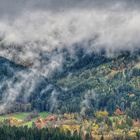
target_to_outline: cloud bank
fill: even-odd
[[[140,40],[140,30],[139,26],[140,22],[140,12],[136,5],[140,5],[138,1],[133,1],[133,6],[131,1],[127,2],[124,0],[115,2],[111,0],[105,2],[101,0],[98,1],[94,0],[95,1],[87,0],[88,1],[80,0],[73,1],[63,0],[57,0],[38,1],[34,2],[30,0],[31,1],[22,1],[18,2],[15,0],[8,4],[8,0],[1,3],[5,8],[1,15],[3,16],[0,21],[0,36],[2,39],[1,44],[3,44],[7,47],[0,49],[3,50],[0,55],[4,55],[4,51],[10,51],[9,58],[14,59],[20,58],[18,59],[22,61],[28,59],[33,59],[38,58],[39,52],[45,51],[49,52],[56,48],[60,49],[65,47],[70,50],[73,48],[74,44],[81,43],[81,47],[83,47],[88,51],[94,51],[99,49],[104,48],[109,52],[113,52],[119,49],[119,50],[132,49],[139,48]],[[13,58],[15,54],[17,58]],[[7,6],[12,5],[9,7]]]

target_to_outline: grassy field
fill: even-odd
[[[2,120],[13,117],[14,118],[20,120],[25,120],[27,116],[28,116],[32,113],[28,112],[18,112],[20,113],[15,113],[11,114],[3,115],[0,116],[0,121],[4,121]],[[37,117],[35,118],[34,118],[30,121],[24,123],[21,125],[31,127],[33,122],[39,117]],[[40,115],[38,116],[42,118],[46,118],[47,117],[49,113],[47,112],[42,112],[38,113]]]

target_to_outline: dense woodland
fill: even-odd
[[[45,128],[40,130],[40,129],[35,128],[21,127],[16,127],[6,126],[2,126],[4,127],[0,127],[0,140],[81,140],[81,137],[76,134],[73,135],[73,136],[68,133],[61,132],[59,129],[49,129]]]
[[[111,133],[115,132],[124,133],[126,137],[118,136],[113,138],[117,140],[126,139],[130,139],[130,136],[127,135],[127,132],[135,133],[135,139],[140,139],[139,130],[133,132],[133,128],[136,122],[139,126],[140,114],[140,55],[139,51],[131,53],[129,52],[123,52],[117,55],[112,58],[107,57],[104,52],[97,54],[93,54],[95,53],[85,55],[83,50],[79,49],[75,57],[71,57],[65,49],[63,53],[65,60],[63,66],[61,70],[57,70],[49,77],[45,77],[41,76],[37,77],[37,81],[31,93],[29,94],[26,89],[26,86],[21,89],[21,93],[12,104],[11,108],[7,108],[5,113],[20,112],[43,112],[41,111],[51,112],[55,114],[74,113],[78,114],[76,121],[87,119],[87,124],[96,130],[100,131],[103,127],[101,126],[106,126],[104,132]],[[72,135],[67,132],[62,132],[58,129],[53,129],[47,128],[39,129],[32,127],[33,128],[22,127],[2,126],[0,129],[0,140],[33,140],[57,140],[61,139],[65,140],[75,140],[82,139],[76,134]],[[25,66],[16,64],[4,58],[0,58],[0,63],[1,67],[0,72],[0,79],[1,83],[0,92],[1,105],[6,100],[2,100],[8,85],[5,81],[12,79],[13,85],[15,85],[22,80],[18,77],[17,73],[21,71],[29,72],[31,70],[30,67]],[[99,134],[97,133],[101,139],[104,139],[103,133]],[[90,135],[87,135],[87,140],[91,140]],[[102,114],[104,117],[104,111],[107,116],[102,118]],[[26,99],[24,95],[30,94]],[[102,113],[101,117],[96,115]],[[115,110],[119,109],[119,113]],[[111,119],[112,116],[115,119]],[[92,125],[90,124],[92,121]]]
[[[8,112],[23,112],[27,111],[38,110],[39,112],[44,111],[57,113],[61,113],[70,112],[68,113],[76,112],[93,116],[95,112],[100,110],[104,110],[108,111],[110,115],[114,114],[116,108],[120,108],[126,114],[135,119],[140,118],[140,81],[140,69],[139,62],[140,64],[139,54],[139,50],[132,53],[128,52],[122,52],[118,55],[112,58],[107,57],[104,51],[95,55],[94,53],[85,55],[84,50],[78,48],[76,51],[75,57],[71,57],[66,50],[62,50],[65,60],[61,71],[57,71],[53,73],[53,75],[48,78],[44,77],[39,77],[37,84],[27,100],[23,100],[24,98],[23,96],[26,91],[23,87],[23,92],[16,100],[14,107],[10,108]],[[3,58],[1,58],[0,63],[1,63],[0,76],[0,80],[2,81],[9,78],[9,79],[16,75],[16,71],[26,71],[30,70],[29,68],[24,66],[18,65]],[[0,88],[1,98],[6,88],[6,85]],[[18,77],[15,77],[15,82],[18,81]],[[52,99],[56,99],[54,103]],[[84,112],[81,111],[84,107]]]

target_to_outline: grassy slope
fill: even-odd
[[[17,119],[23,120],[31,113],[25,112],[21,112],[23,113],[16,113],[5,115],[0,116],[0,121],[2,121],[7,118],[12,117],[16,118]],[[31,127],[33,122],[38,118],[33,118],[32,120],[24,123],[21,125]],[[39,116],[43,118],[46,118],[44,117],[48,116],[48,112],[43,112],[39,113]]]

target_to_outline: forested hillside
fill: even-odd
[[[38,77],[38,81],[34,89],[28,98],[25,101],[24,95],[22,93],[17,97],[13,107],[8,110],[10,112],[26,111],[30,111],[35,109],[39,111],[47,111],[56,113],[75,112],[82,113],[80,114],[84,115],[92,116],[94,112],[101,110],[108,110],[109,114],[113,114],[116,108],[120,108],[124,112],[126,112],[130,116],[134,118],[140,118],[140,113],[139,109],[140,105],[140,93],[140,66],[139,51],[132,52],[126,51],[121,52],[114,57],[107,57],[104,51],[99,53],[95,53],[85,54],[83,49],[77,49],[76,52],[77,52],[75,57],[70,56],[70,55],[66,50],[62,50],[65,60],[61,70],[56,70],[49,78],[42,76]],[[2,57],[0,61],[1,65],[0,79],[2,83],[4,80],[15,76],[15,82],[18,81],[18,75],[16,75],[17,71],[30,71],[30,67],[18,65],[3,58]],[[1,87],[1,97],[3,96],[3,92],[6,86],[5,82]],[[25,94],[24,86],[22,90]]]

